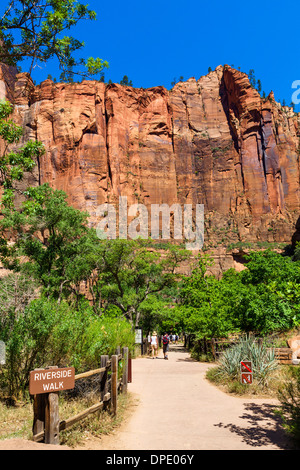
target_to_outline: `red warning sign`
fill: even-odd
[[[241,376],[241,380],[243,384],[252,384],[252,379],[253,381],[252,374],[250,373],[242,373]]]
[[[244,384],[252,384],[253,380],[252,369],[252,362],[250,361],[241,361],[241,382]]]

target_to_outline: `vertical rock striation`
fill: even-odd
[[[24,127],[24,139],[39,139],[45,144],[46,152],[38,163],[34,177],[34,185],[48,182],[52,187],[67,192],[69,203],[90,213],[91,221],[95,221],[97,207],[104,202],[116,203],[120,195],[127,196],[129,205],[139,202],[145,204],[203,203],[205,207],[205,248],[222,248],[240,242],[275,242],[290,243],[300,211],[299,176],[299,156],[300,118],[288,107],[276,103],[272,91],[266,100],[251,86],[247,75],[227,66],[222,66],[197,80],[193,78],[177,84],[169,91],[162,87],[138,89],[117,84],[108,85],[95,81],[86,81],[76,84],[54,83],[49,79],[35,87],[29,77],[3,65],[0,70],[0,95],[15,102],[14,120]]]

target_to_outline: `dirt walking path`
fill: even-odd
[[[88,440],[84,446],[79,447],[75,450],[155,450],[159,451],[174,450],[277,450],[289,449],[288,443],[280,425],[280,420],[274,413],[278,401],[270,399],[241,398],[227,395],[206,380],[205,375],[211,364],[197,362],[191,359],[189,354],[181,345],[171,346],[168,361],[163,359],[162,351],[157,359],[143,357],[132,361],[132,382],[128,386],[129,392],[136,401],[123,425],[111,435]],[[0,449],[57,450],[62,446],[48,446],[30,441],[13,440],[0,442]]]
[[[210,364],[193,361],[181,345],[175,345],[171,347],[168,361],[163,359],[162,351],[157,359],[147,358],[139,358],[132,361],[133,372],[132,383],[128,385],[129,391],[139,400],[136,408],[129,419],[115,434],[87,444],[84,449],[129,450],[271,450],[288,448],[287,440],[280,426],[279,418],[274,415],[274,410],[278,404],[277,400],[233,397],[224,393],[207,381],[205,374]]]

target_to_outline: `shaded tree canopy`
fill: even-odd
[[[108,63],[99,58],[75,59],[75,53],[84,47],[84,43],[70,35],[65,34],[81,20],[96,20],[96,13],[83,4],[76,0],[10,0],[0,20],[0,61],[9,65],[18,65],[25,60],[29,60],[29,73],[38,65],[44,64],[51,59],[56,58],[62,71],[61,80],[68,80],[75,73],[85,77],[101,73],[104,67],[108,67]]]

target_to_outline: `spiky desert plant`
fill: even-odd
[[[239,379],[241,372],[241,361],[252,361],[252,367],[253,377],[257,380],[259,384],[265,385],[266,384],[271,373],[278,367],[278,363],[275,357],[275,351],[265,347],[264,343],[258,343],[252,338],[247,338],[242,340],[231,348],[227,349],[221,357],[219,363],[219,374],[226,379],[232,380]]]

